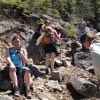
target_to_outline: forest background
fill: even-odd
[[[11,18],[12,17],[16,16],[16,14],[24,12],[24,13],[29,14],[35,13],[38,14],[46,14],[53,17],[57,18],[61,18],[61,19],[70,23],[71,24],[71,28],[67,29],[66,28],[67,33],[75,32],[75,28],[73,27],[76,27],[77,23],[81,17],[82,18],[86,21],[88,27],[95,29],[98,31],[100,31],[100,0],[0,0],[0,17],[5,16],[8,14],[9,14]]]

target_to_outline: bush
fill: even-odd
[[[64,32],[67,37],[72,37],[76,38],[77,36],[77,32],[76,28],[72,25],[70,25],[70,26],[64,29]]]

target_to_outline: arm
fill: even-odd
[[[6,58],[7,62],[10,66],[10,68],[15,68],[15,66],[11,60],[9,50],[8,48],[6,51]]]
[[[55,37],[60,40],[60,36],[58,34],[56,30],[52,30],[52,32],[53,32]]]
[[[19,52],[21,53],[19,53],[24,63],[29,63],[27,55],[27,51],[24,49]]]

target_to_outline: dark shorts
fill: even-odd
[[[22,77],[23,78],[26,71],[29,71],[31,73],[30,69],[27,67],[23,67],[20,69],[21,68],[16,68],[16,73],[18,77],[19,74],[19,77],[21,73]]]
[[[55,53],[57,52],[56,48],[56,44],[52,43],[50,44],[45,44],[43,48],[45,52],[46,53],[56,52]]]
[[[24,67],[20,68],[16,68],[16,71],[17,77],[21,77],[20,76],[23,78],[26,71],[29,71],[31,74],[31,70],[27,67]],[[9,76],[9,66],[8,64],[5,68],[5,69]]]

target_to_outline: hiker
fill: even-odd
[[[94,69],[95,75],[98,80],[97,89],[98,87],[98,95],[100,98],[100,88],[99,90],[100,86],[100,32],[99,32],[95,34],[95,38],[91,41],[90,49],[92,62],[94,66]]]
[[[79,23],[78,24],[77,28],[78,30],[78,40],[81,36],[81,35],[85,33],[86,31],[86,24],[84,20],[82,19],[84,18],[81,18]]]
[[[81,44],[79,48],[77,43],[76,47],[77,46],[78,47],[75,51],[74,45],[75,47],[75,43],[73,46],[72,51],[72,65],[77,66],[82,68],[87,69],[91,66],[93,66],[92,63],[91,58],[91,54],[89,49],[91,42],[92,37],[87,33],[83,33],[85,34],[81,35],[80,40],[80,42]],[[94,73],[93,70],[92,73]]]
[[[6,57],[9,69],[9,74],[10,78],[13,83],[15,90],[14,89],[14,94],[15,96],[19,96],[22,91],[21,91],[23,84],[24,83],[26,91],[25,94],[26,92],[26,97],[29,98],[31,98],[30,84],[30,80],[31,76],[30,69],[27,67],[25,67],[25,63],[28,63],[28,59],[26,50],[25,49],[21,47],[21,40],[18,36],[14,36],[12,40],[12,47],[7,49],[6,53]]]
[[[49,26],[45,28],[45,33],[43,39],[44,45],[43,49],[44,48],[45,53],[46,57],[45,58],[45,62],[46,70],[45,71],[47,75],[49,72],[49,63],[50,65],[51,72],[54,71],[54,59],[57,51],[56,48],[56,42],[55,44],[56,40],[56,39],[61,40],[56,30],[52,29],[53,28]]]

